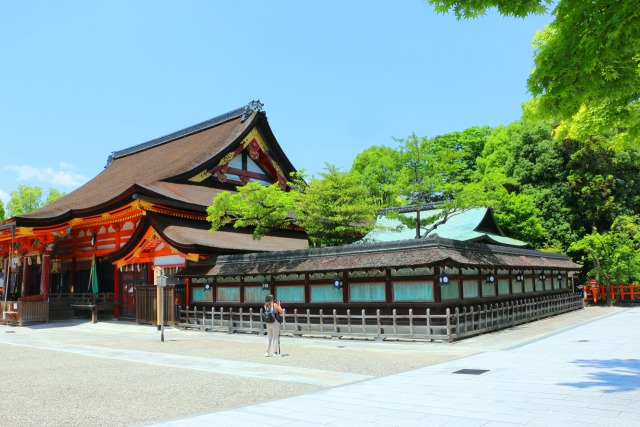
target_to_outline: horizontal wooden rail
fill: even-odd
[[[411,309],[405,314],[400,314],[394,309],[391,314],[381,314],[380,309],[368,313],[364,310],[352,313],[350,309],[340,313],[336,309],[329,311],[294,310],[290,312],[284,311],[281,329],[282,333],[298,336],[319,336],[336,338],[361,337],[382,340],[392,338],[450,341],[508,327],[583,308],[583,302],[580,294],[567,293],[558,295],[477,306],[464,306],[451,309],[447,308],[445,314],[433,314],[429,308],[419,311]],[[178,327],[198,329],[204,331],[263,333],[266,329],[261,316],[262,311],[246,310],[240,309],[236,311],[222,307],[202,309],[187,306],[178,308]]]
[[[0,322],[5,324],[21,326],[37,323],[46,323],[49,319],[49,306],[48,302],[42,301],[7,301],[7,303],[2,302],[2,317],[0,318]]]

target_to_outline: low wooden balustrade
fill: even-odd
[[[38,323],[45,323],[49,321],[49,305],[47,301],[44,301],[42,295],[35,295],[37,296],[21,297],[16,301],[1,302],[0,305],[2,308],[2,317],[0,320],[1,323],[11,325],[21,326]]]
[[[603,302],[607,300],[607,288],[610,295],[610,300],[628,301],[633,302],[635,301],[640,302],[640,284],[622,284],[618,285],[605,285],[585,286],[584,290],[585,294],[585,301],[596,303],[599,302]]]
[[[446,309],[446,314],[433,314],[430,309],[420,310],[408,310],[408,314],[398,314],[396,310],[389,314],[381,314],[380,309],[373,313],[359,312],[353,313],[349,310],[343,313],[333,310],[329,312],[320,311],[313,313],[309,310],[302,311],[284,312],[281,332],[295,336],[323,336],[336,338],[351,337],[361,337],[379,340],[393,338],[451,341],[540,319],[583,308],[582,296],[573,292],[551,296],[519,300],[479,306],[457,307],[453,309]],[[222,307],[216,308],[178,307],[178,328],[192,328],[207,331],[263,333],[267,327],[262,321],[261,310],[245,310],[241,308],[236,311]]]
[[[87,293],[60,293],[50,294],[49,301],[53,306],[70,308],[73,312],[78,311],[90,311],[92,318],[92,322],[96,323],[98,319],[98,311],[113,311],[116,304],[115,295],[113,292],[105,292],[96,294],[89,292]]]

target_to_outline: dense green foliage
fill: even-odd
[[[548,12],[553,3],[553,21],[534,36],[534,66],[526,84],[534,98],[525,105],[524,120],[501,130],[497,129],[487,143],[478,167],[482,182],[494,182],[495,199],[499,201],[498,219],[512,233],[551,250],[571,250],[574,256],[582,259],[589,274],[609,283],[620,280],[638,279],[637,264],[638,246],[631,233],[637,233],[640,190],[640,37],[640,0],[592,0],[586,1],[552,0],[427,0],[440,13],[454,12],[458,19],[479,17],[492,7],[505,16],[521,17]],[[539,119],[554,123],[554,128],[534,121]]]
[[[540,14],[547,11],[546,5],[550,5],[553,0],[428,0],[428,2],[434,5],[436,10],[443,13],[453,11],[458,18],[475,18],[484,15],[488,9],[495,7],[502,15],[522,18],[533,13]]]
[[[374,228],[378,208],[367,194],[366,189],[361,185],[359,176],[355,174],[342,172],[333,166],[327,165],[326,172],[321,172],[319,178],[312,178],[307,185],[300,185],[300,180],[297,188],[301,190],[298,196],[297,224],[306,230],[310,240],[314,246],[320,246],[327,245],[331,246],[352,243],[360,239]]]
[[[615,220],[610,229],[601,234],[595,229],[578,241],[571,244],[569,250],[576,253],[580,260],[587,264],[587,277],[594,278],[604,283],[627,283],[640,279],[640,215],[630,216],[622,215]]]
[[[17,190],[11,191],[10,196],[10,201],[8,202],[6,207],[9,217],[19,216],[42,207],[52,202],[65,195],[65,193],[53,188],[49,189],[46,195],[40,187],[36,186],[31,186],[20,184]]]
[[[231,223],[236,227],[254,226],[256,239],[279,227],[294,225],[304,228],[314,246],[345,244],[355,241],[372,229],[376,213],[382,207],[442,202],[442,214],[436,217],[411,219],[396,215],[409,227],[416,227],[416,237],[423,237],[434,225],[444,221],[461,209],[478,206],[492,207],[499,224],[508,236],[530,242],[534,248],[560,252],[570,251],[575,260],[586,264],[585,270],[603,279],[628,278],[629,262],[640,269],[640,260],[636,261],[638,241],[629,230],[636,230],[640,208],[640,145],[623,148],[611,142],[616,136],[595,136],[585,142],[553,138],[554,126],[546,121],[524,119],[509,125],[494,128],[476,127],[431,138],[410,135],[406,138],[396,139],[397,147],[376,146],[365,150],[357,156],[349,173],[340,172],[334,166],[327,166],[326,172],[308,182],[298,177],[291,182],[292,191],[284,192],[276,185],[267,188],[254,182],[238,188],[238,195],[223,193],[217,197],[208,212],[214,230]],[[612,242],[617,245],[615,250],[594,248],[611,246]],[[620,237],[623,230],[631,236],[625,240]]]
[[[235,194],[224,192],[218,195],[207,210],[209,220],[212,224],[211,230],[215,231],[228,224],[232,224],[234,228],[245,227],[254,227],[254,239],[259,239],[275,229],[293,225],[304,228],[312,246],[337,245],[351,243],[360,239],[374,227],[378,208],[367,194],[366,190],[360,183],[360,177],[356,174],[342,172],[328,164],[325,172],[321,173],[319,178],[313,178],[307,183],[300,174],[290,183],[291,187],[290,191],[283,190],[277,183],[267,187],[257,183],[251,183],[238,187]]]
[[[594,230],[609,231],[622,216],[631,217],[640,211],[640,147],[636,145],[624,149],[611,142],[615,137],[597,136],[584,142],[568,139],[560,141],[553,136],[554,127],[546,121],[523,120],[495,128],[473,128],[429,139],[412,135],[405,139],[398,139],[398,148],[375,147],[378,159],[366,169],[369,176],[377,176],[376,165],[385,164],[384,176],[396,178],[395,186],[391,179],[385,182],[388,191],[387,200],[398,200],[403,204],[422,204],[435,201],[445,202],[440,217],[418,218],[419,225],[404,221],[407,227],[417,226],[416,236],[424,236],[432,226],[461,208],[476,206],[493,207],[498,222],[508,236],[530,242],[534,248],[565,253],[571,246],[574,257],[587,263],[586,270],[592,270],[595,260],[579,245],[574,245]],[[372,195],[377,187],[371,187],[363,175],[362,183]],[[382,153],[391,159],[401,158],[400,162],[385,162]],[[353,172],[363,171],[361,164],[354,162]],[[395,164],[396,170],[390,170],[389,164]]]
[[[528,88],[535,98],[530,110],[540,117],[564,122],[557,131],[560,139],[568,138],[582,140],[593,135],[607,133],[617,134],[626,144],[632,144],[640,134],[640,113],[638,103],[640,99],[640,0],[594,0],[584,1],[560,0],[553,2],[549,0],[428,0],[439,13],[454,12],[458,18],[473,18],[483,15],[490,8],[495,7],[502,15],[519,17],[546,12],[551,4],[555,3],[555,8],[551,12],[554,20],[534,37],[535,67],[528,79]]]
[[[6,219],[6,215],[4,205],[4,204],[1,199],[0,202],[0,220],[2,220]]]
[[[408,137],[394,140],[399,144],[396,149],[382,146],[377,146],[366,149],[356,157],[351,168],[351,172],[360,176],[360,182],[366,189],[369,196],[382,208],[409,204],[414,205],[422,205],[434,202],[443,202],[443,217],[452,213],[467,205],[467,196],[476,165],[476,160],[482,151],[486,139],[492,130],[488,127],[474,127],[460,132],[456,132],[431,138],[421,137],[413,134]],[[443,218],[419,218],[413,220],[389,211],[388,216],[393,216],[409,227],[416,227],[416,237],[424,236],[434,224]],[[475,197],[472,204],[478,203]]]
[[[552,251],[571,251],[574,258],[585,263],[585,270],[607,282],[638,278],[640,190],[640,73],[640,0],[585,0],[427,0],[440,13],[452,12],[459,18],[476,18],[495,7],[502,16],[522,17],[551,11],[553,22],[534,37],[535,67],[528,79],[528,87],[534,98],[524,105],[523,120],[498,128],[478,127],[430,138],[413,135],[397,140],[398,147],[373,146],[357,156],[341,187],[325,175],[309,184],[319,192],[299,189],[295,194],[305,196],[302,210],[288,206],[307,230],[322,236],[314,227],[330,230],[341,224],[365,224],[369,215],[351,216],[337,208],[346,202],[335,194],[344,192],[351,200],[386,207],[408,204],[422,206],[431,202],[443,202],[441,216],[405,221],[405,225],[416,228],[416,238],[426,235],[432,225],[444,221],[457,210],[475,206],[492,207],[501,226],[509,236],[530,242],[536,248]],[[339,244],[339,238],[323,236],[315,244]],[[341,229],[339,234],[355,235],[367,231]]]
[[[361,153],[357,155],[353,162],[351,171],[359,174],[361,183],[366,189],[372,200],[380,207],[386,207],[393,206],[401,202],[396,199],[396,192],[395,187],[397,182],[402,160],[399,152],[395,149],[383,146],[374,146],[365,150]]]
[[[237,187],[237,193],[223,192],[215,197],[211,206],[207,208],[208,219],[212,225],[211,230],[215,231],[226,225],[231,224],[236,228],[254,227],[253,237],[258,239],[275,229],[293,224],[295,218],[291,215],[295,210],[295,201],[293,197],[281,189],[278,183],[268,186],[264,186],[256,182],[250,182],[245,185]]]

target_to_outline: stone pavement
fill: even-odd
[[[485,350],[470,356],[402,373],[374,379],[364,379],[344,385],[294,397],[191,417],[166,421],[152,426],[238,426],[253,423],[283,426],[344,426],[355,427],[360,425],[397,426],[563,426],[627,426],[640,425],[640,339],[635,328],[640,327],[640,308],[614,309],[606,315],[569,328],[557,330],[511,346],[505,340],[501,346],[490,340]]]

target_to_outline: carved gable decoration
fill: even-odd
[[[271,156],[268,148],[260,132],[255,127],[234,151],[230,151],[223,156],[216,166],[208,170],[203,171],[188,179],[193,182],[200,182],[214,178],[219,182],[237,185],[243,185],[249,182],[258,182],[268,186],[277,180],[284,187],[287,181],[281,167]]]

